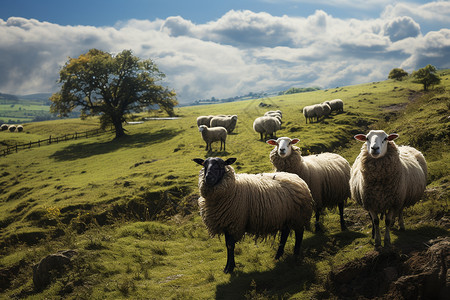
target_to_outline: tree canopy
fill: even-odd
[[[115,128],[116,138],[125,135],[122,124],[125,120],[127,114],[135,112],[141,112],[152,107],[158,107],[166,111],[170,116],[174,115],[173,108],[178,104],[175,92],[158,84],[165,76],[158,68],[156,64],[150,59],[142,60],[132,54],[131,50],[125,50],[115,55],[96,49],[92,49],[76,58],[70,58],[60,71],[60,77],[58,82],[62,85],[61,90],[50,97],[52,102],[51,112],[58,113],[60,117],[67,117],[70,112],[76,108],[80,108],[82,117],[99,115],[102,128],[112,124]]]
[[[425,67],[416,71],[412,74],[415,79],[415,82],[423,84],[425,92],[426,91],[427,91],[429,87],[440,83],[441,79],[439,77],[436,73],[437,71],[436,67],[433,66],[429,64]]]
[[[388,76],[389,79],[399,80],[399,81],[403,79],[404,77],[408,76],[408,73],[402,69],[400,68],[395,68],[391,70]]]

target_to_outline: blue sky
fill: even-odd
[[[441,68],[450,68],[450,2],[446,1],[330,0],[316,0],[182,1],[162,0],[92,1],[80,0],[75,2],[63,1],[1,0],[0,8],[0,92],[18,94],[57,91],[58,71],[70,57],[76,57],[94,47],[114,54],[128,48],[141,58],[152,58],[167,76],[165,84],[176,90],[180,103],[212,97],[221,98],[261,91],[275,91],[294,87],[319,86],[324,88],[383,80],[392,68],[401,67],[410,72],[429,63]]]

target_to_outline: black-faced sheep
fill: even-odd
[[[281,123],[279,119],[274,117],[267,116],[263,116],[255,119],[253,124],[253,128],[255,132],[260,133],[260,139],[263,140],[263,136],[265,141],[269,135],[273,138],[277,131],[281,129]]]
[[[224,127],[227,131],[227,133],[232,133],[234,130],[236,126],[237,122],[237,115],[233,115],[231,116],[216,116],[211,119],[209,128],[210,127]]]
[[[220,141],[220,152],[222,149],[222,144],[223,146],[223,150],[225,151],[226,144],[227,132],[225,128],[221,127],[208,128],[206,125],[200,125],[199,128],[199,132],[201,132],[203,140],[206,142],[206,150],[212,150],[211,146],[212,142],[219,141]]]
[[[269,140],[267,143],[276,147],[270,152],[270,159],[276,170],[286,172],[297,174],[308,184],[315,202],[316,232],[321,230],[319,222],[320,215],[324,208],[339,207],[341,230],[346,230],[345,220],[343,215],[344,205],[350,194],[349,182],[351,169],[349,163],[340,155],[332,153],[324,153],[316,155],[302,156],[299,148],[293,145],[300,141],[297,139],[291,139],[288,137],[282,137],[275,140]]]
[[[389,231],[394,220],[398,215],[400,228],[404,231],[404,225],[402,212],[404,208],[412,205],[419,201],[423,194],[426,186],[427,170],[426,160],[420,151],[408,146],[397,146],[393,140],[397,138],[397,134],[387,135],[383,130],[371,130],[367,135],[359,134],[354,137],[358,140],[365,142],[352,167],[350,183],[352,198],[367,210],[372,220],[372,235],[375,240],[375,247],[381,246],[381,236],[379,226],[379,214],[384,214],[386,227],[384,241],[385,246],[390,246],[390,235]]]
[[[16,129],[18,132],[22,132],[24,128],[23,129],[23,125],[18,125]]]
[[[16,125],[9,125],[8,129],[10,132],[14,132],[16,129]]]
[[[9,127],[8,124],[2,124],[0,128],[3,132],[4,131],[8,130]]]
[[[227,262],[223,272],[232,273],[235,267],[234,250],[235,244],[247,233],[253,235],[257,238],[275,234],[281,230],[280,244],[274,259],[278,259],[283,255],[285,244],[292,228],[295,232],[296,239],[294,249],[294,254],[299,255],[304,230],[309,224],[313,208],[313,202],[311,194],[305,182],[296,175],[287,173],[237,174],[230,165],[235,162],[236,158],[230,158],[225,161],[219,158],[193,159],[204,168],[200,171],[198,184],[200,195],[198,202],[201,216],[211,236],[224,234],[227,250]]]

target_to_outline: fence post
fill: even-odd
[[[16,154],[18,151],[18,146],[16,142],[15,148]]]
[[[48,140],[48,144],[51,144],[52,140],[51,142],[51,135],[50,135]]]

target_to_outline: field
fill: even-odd
[[[226,259],[224,238],[210,237],[198,213],[197,201],[198,193],[197,183],[199,168],[191,159],[214,156],[238,158],[234,166],[237,172],[259,173],[273,170],[268,157],[272,147],[261,141],[252,128],[253,120],[268,110],[279,109],[283,111],[283,125],[277,136],[297,137],[304,155],[330,151],[340,153],[352,164],[362,145],[352,137],[376,128],[399,133],[397,144],[409,144],[423,151],[429,166],[427,191],[422,201],[405,211],[406,232],[392,230],[391,239],[400,256],[424,250],[429,240],[448,235],[450,224],[448,212],[450,169],[449,125],[450,89],[449,70],[441,71],[441,84],[428,93],[422,92],[422,86],[407,80],[401,82],[389,80],[326,90],[221,104],[176,108],[175,113],[181,118],[173,120],[152,120],[139,124],[125,126],[127,136],[117,140],[112,133],[24,150],[0,158],[1,171],[0,226],[0,291],[5,298],[134,299],[303,299],[338,298],[342,295],[330,284],[330,275],[346,263],[356,261],[373,252],[370,221],[365,212],[350,199],[347,204],[345,214],[350,231],[340,232],[338,211],[330,210],[323,218],[325,233],[319,234],[309,231],[305,233],[301,261],[293,258],[293,235],[288,239],[285,254],[278,262],[274,260],[278,239],[270,238],[256,242],[249,236],[237,244],[235,274],[227,275],[222,272]],[[84,121],[73,119],[28,123],[23,133],[0,132],[1,147],[97,128],[98,123],[95,117]],[[219,144],[213,144],[213,151],[208,153],[195,123],[197,115],[238,114],[238,124],[234,133],[227,137],[227,152],[219,152]],[[32,266],[48,254],[67,249],[78,251],[71,268],[42,291],[34,290]],[[319,123],[306,124],[301,111],[304,106],[340,97],[345,103],[345,113],[333,115]],[[142,114],[133,117],[138,121],[150,115]],[[350,296],[371,297],[363,293]]]

